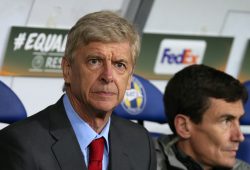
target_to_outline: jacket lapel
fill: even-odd
[[[55,143],[52,146],[52,150],[62,170],[71,170],[76,169],[81,170],[79,169],[87,170],[86,166],[84,162],[84,157],[81,151],[80,147],[78,143],[72,127],[67,117],[66,113],[64,109],[62,97],[57,103],[54,112],[50,114],[50,132],[54,139],[55,139]]]

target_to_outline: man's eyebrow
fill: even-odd
[[[120,59],[114,59],[115,62],[122,62],[127,64],[128,62],[128,60],[121,58],[122,59],[118,58]]]
[[[233,120],[231,119],[237,119],[237,117],[238,116],[231,115],[233,114],[226,113],[222,115],[218,118],[223,118],[221,119],[226,118]],[[244,115],[244,113],[238,117],[239,119],[241,119]]]
[[[236,115],[235,117],[234,115],[227,113],[224,114],[219,116],[219,118],[223,118],[236,119]]]
[[[104,57],[99,54],[90,54],[86,56],[88,57],[86,58],[102,58]]]

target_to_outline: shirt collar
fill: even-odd
[[[80,117],[75,111],[71,104],[67,95],[66,93],[63,98],[64,105],[66,112],[77,138],[80,144],[81,150],[86,149],[91,142],[93,140],[104,136],[106,143],[105,145],[106,147],[109,154],[109,142],[108,137],[110,125],[111,118],[110,118],[100,134],[96,133],[88,124],[87,122],[86,122],[82,119]]]

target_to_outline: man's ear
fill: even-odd
[[[131,85],[133,74],[129,75],[129,78],[127,86],[127,90],[131,89]]]
[[[61,65],[64,79],[65,83],[70,83],[70,75],[71,67],[69,59],[68,59],[65,57],[63,57],[62,60]]]
[[[185,115],[181,114],[180,114],[176,115],[176,116],[174,120],[174,122],[177,134],[181,137],[185,139],[189,138],[191,135],[191,131],[190,133],[191,128],[191,124],[190,120],[191,121],[189,117]]]

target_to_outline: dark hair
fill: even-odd
[[[174,119],[177,114],[182,114],[190,117],[191,121],[197,124],[201,122],[203,114],[210,106],[209,99],[210,97],[218,99],[222,99],[228,102],[234,102],[240,100],[245,103],[248,97],[248,94],[245,87],[240,82],[240,81],[225,73],[208,66],[202,65],[192,65],[183,69],[175,74],[169,81],[165,89],[164,98],[165,112],[167,116],[169,121],[169,125],[174,134],[177,134],[174,125]]]

